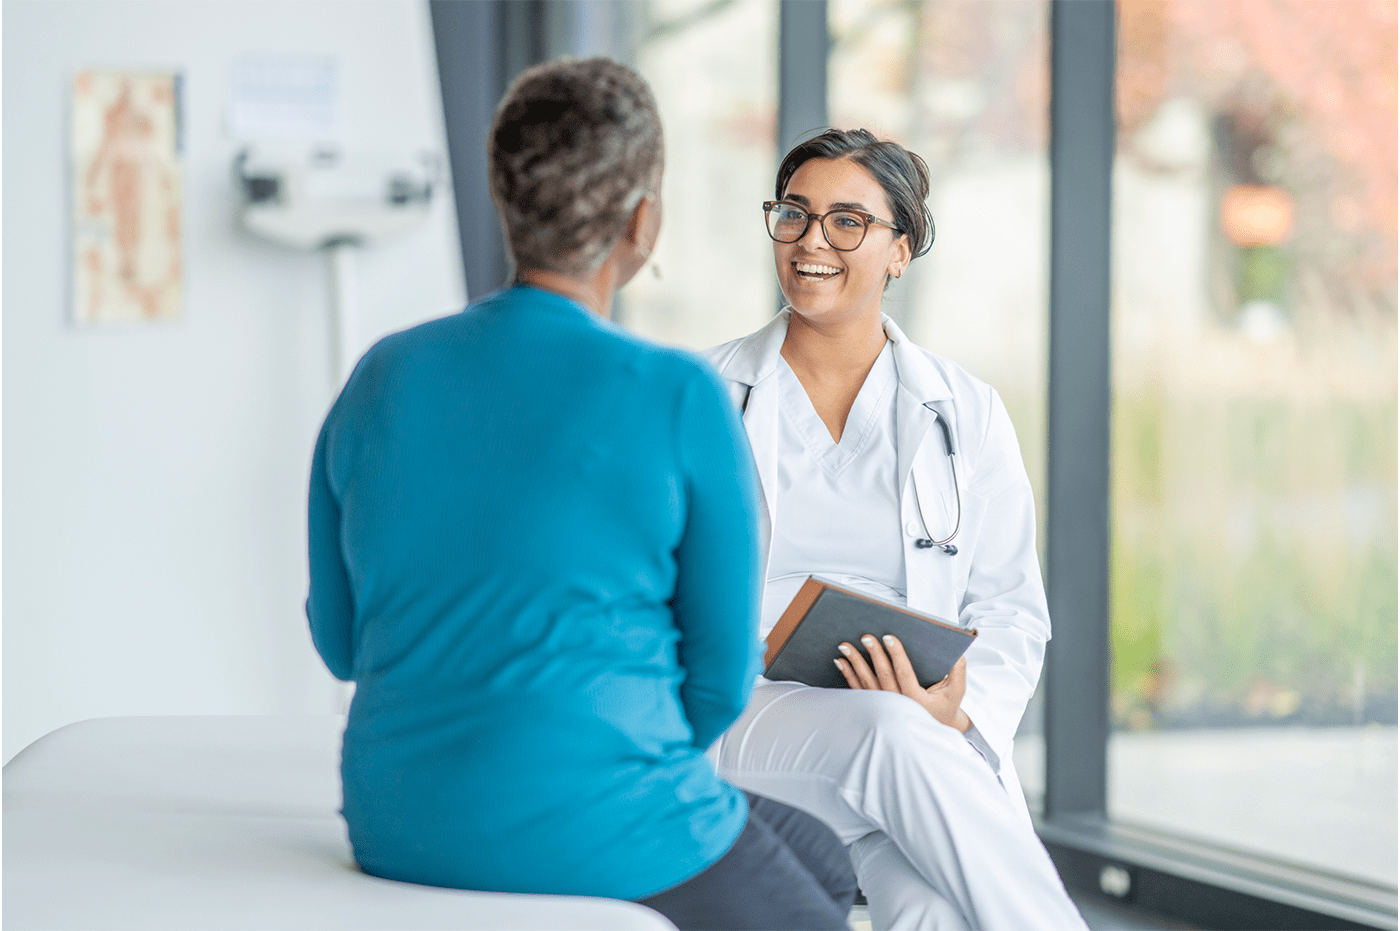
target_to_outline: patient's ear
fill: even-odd
[[[625,237],[645,255],[649,255],[654,247],[656,238],[659,232],[661,213],[660,196],[650,192],[645,194],[634,209],[629,219]]]
[[[659,233],[661,218],[661,203],[659,194],[649,192],[645,194],[630,215],[625,233],[612,254],[617,260],[619,275],[618,288],[629,281],[644,264],[650,256]]]

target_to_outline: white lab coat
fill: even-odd
[[[979,631],[967,655],[967,689],[962,706],[975,726],[965,739],[898,695],[832,692],[782,682],[756,688],[749,709],[711,751],[724,775],[744,788],[773,796],[823,817],[847,843],[878,928],[1019,927],[1085,927],[1034,832],[1012,760],[1012,739],[1040,675],[1050,624],[1036,551],[1033,496],[1008,414],[995,391],[953,363],[913,344],[888,317],[881,318],[898,370],[896,445],[908,606]],[[704,352],[724,379],[742,415],[763,489],[759,527],[765,579],[777,509],[779,387],[776,372],[791,310],[786,309],[759,331]],[[944,539],[959,517],[954,475],[937,417],[951,425],[962,503],[956,555],[914,545],[919,538]]]
[[[1013,737],[1040,676],[1050,624],[1037,554],[1033,495],[1010,419],[996,391],[950,361],[914,345],[887,315],[881,319],[892,346],[898,374],[897,447],[908,606],[979,632],[967,655],[967,688],[962,707],[975,725],[971,738],[1024,812],[1024,800],[1012,760]],[[773,524],[776,519],[778,390],[775,373],[791,310],[786,309],[754,334],[709,349],[704,353],[723,377],[743,415],[763,493],[760,528],[765,580]],[[963,509],[953,557],[937,547],[920,550],[914,543],[925,534],[917,502],[922,502],[928,535],[941,540],[950,533],[958,514],[953,471],[934,412],[952,426]]]

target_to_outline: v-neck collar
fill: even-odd
[[[797,376],[785,359],[779,356],[777,368],[780,404],[789,421],[801,438],[809,454],[832,477],[838,476],[860,453],[874,433],[879,415],[889,407],[888,396],[897,381],[897,371],[892,349],[893,343],[887,340],[861,387],[852,405],[839,443],[833,440]]]

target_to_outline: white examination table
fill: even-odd
[[[3,768],[3,924],[6,929],[434,929],[666,931],[674,927],[661,915],[634,903],[595,898],[482,893],[405,884],[366,876],[354,866],[341,816],[338,765],[343,716],[191,717],[100,718],[66,726],[34,742]]]

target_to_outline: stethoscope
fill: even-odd
[[[941,428],[952,473],[957,508],[955,525],[949,536],[942,540],[933,540],[919,498],[917,482],[913,483],[916,504],[919,514],[919,518],[926,536],[915,541],[916,548],[923,549],[939,547],[949,556],[955,556],[958,552],[958,547],[952,543],[959,531],[961,519],[961,501],[956,462],[956,453],[949,424],[942,414],[933,408],[931,402],[924,405],[934,412],[938,424]]]

